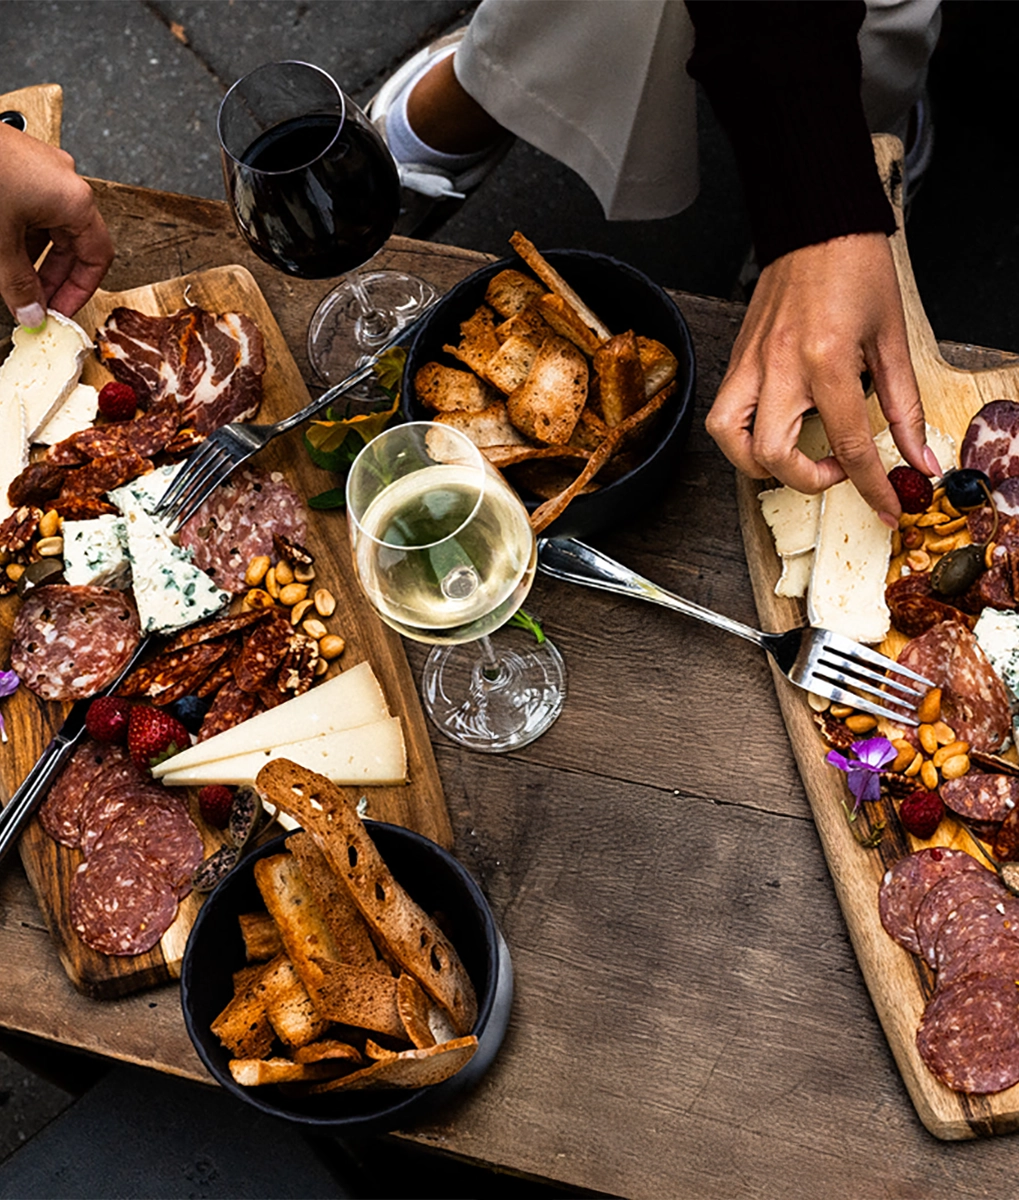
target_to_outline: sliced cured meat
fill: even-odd
[[[994,857],[1000,862],[1006,862],[1019,861],[1019,807],[1009,812],[990,840],[992,844]]]
[[[166,396],[152,406],[150,410],[133,419],[104,425],[97,425],[81,431],[54,448],[56,453],[47,457],[64,459],[76,452],[80,460],[90,460],[133,453],[146,460],[164,449],[175,435],[180,423],[179,404],[173,396]]]
[[[116,752],[123,753],[120,747],[104,746],[90,738],[77,748],[52,786],[38,814],[44,829],[57,842],[72,848],[80,846],[80,821],[83,802],[92,781]]]
[[[68,471],[58,500],[74,497],[89,496],[100,496],[151,470],[153,465],[150,460],[139,455],[130,446],[126,450],[93,460],[85,466]]]
[[[239,652],[235,650],[233,654],[219,663],[212,672],[195,690],[195,695],[201,699],[208,699],[216,696],[223,686],[232,681],[236,657]]]
[[[1019,476],[1011,476],[1002,480],[994,490],[992,494],[997,508],[1000,514],[1019,517]]]
[[[70,890],[70,910],[72,925],[85,942],[100,953],[118,956],[133,956],[151,949],[172,924],[177,910],[177,894],[157,864],[129,844],[115,845],[85,861],[73,877]]]
[[[1019,778],[1003,775],[981,774],[970,774],[943,783],[940,789],[941,798],[947,807],[966,821],[1001,823],[1014,810],[1019,802]]]
[[[44,461],[30,464],[9,485],[7,494],[9,503],[15,508],[28,504],[40,507],[60,493],[65,477],[64,469]]]
[[[80,847],[84,855],[88,858],[110,824],[125,812],[132,811],[148,803],[156,803],[155,797],[146,793],[143,786],[133,780],[94,788],[82,811]]]
[[[939,968],[936,985],[941,989],[967,976],[980,975],[998,976],[1019,983],[1019,939],[1010,933],[971,941],[962,947]]]
[[[197,736],[199,742],[232,728],[253,716],[262,709],[263,705],[259,696],[243,690],[235,680],[229,680],[220,687],[207,713]]]
[[[1011,713],[1007,691],[971,631],[956,621],[943,621],[906,644],[897,660],[928,678],[941,689],[941,717],[955,732],[958,739],[966,741],[978,751],[995,752],[1005,745],[1011,734]]]
[[[164,653],[156,659],[133,670],[119,689],[119,694],[127,696],[143,695],[159,706],[169,705],[193,691],[210,674],[214,667],[231,649],[226,642],[201,642],[172,653]]]
[[[972,976],[961,979],[936,993],[926,1008],[917,1036],[917,1046],[922,1059],[935,1076],[951,1089],[972,1094],[988,1094],[1002,1091],[1019,1081],[1019,990],[1010,979],[992,976]]]
[[[191,876],[202,861],[204,849],[200,834],[187,812],[177,803],[162,804],[153,800],[128,808],[107,824],[92,848],[92,854],[97,855],[113,845],[130,845],[154,862],[165,878],[174,888],[177,898],[181,899],[191,891]]]
[[[974,946],[984,945],[1003,936],[1015,936],[1019,930],[1019,903],[1007,892],[1003,895],[973,895],[962,901],[947,917],[940,929],[935,946],[935,968],[940,972],[961,954],[969,954]]]
[[[294,632],[287,618],[279,617],[256,628],[246,640],[238,658],[235,669],[235,678],[238,688],[256,695],[278,671],[289,650]]]
[[[113,504],[97,496],[66,496],[53,501],[50,506],[58,512],[61,517],[68,520],[87,520],[106,514],[114,514],[118,511]]]
[[[986,870],[975,858],[964,851],[940,847],[929,847],[900,859],[885,875],[879,891],[879,913],[884,928],[894,940],[914,954],[921,954],[915,926],[917,911],[928,891],[940,880],[959,873],[975,872],[987,874]]]
[[[304,507],[298,495],[279,473],[268,475],[246,469],[215,492],[180,530],[180,544],[193,552],[193,563],[213,578],[217,585],[236,594],[247,590],[244,575],[252,558],[274,555],[273,534],[277,533],[301,543],[306,539],[306,521]]]
[[[203,341],[206,353],[205,367],[190,391],[181,393],[183,423],[206,434],[226,423],[250,418],[258,412],[262,397],[262,381],[266,366],[263,337],[254,322],[241,313],[226,313],[213,320],[203,311],[194,335]]]
[[[126,307],[115,308],[96,334],[97,351],[101,362],[109,369],[116,379],[133,386],[141,401],[146,402],[160,398],[164,392],[162,339],[168,330],[169,318],[162,316],[151,316]]]
[[[1008,400],[997,400],[987,404],[972,418],[965,434],[960,452],[960,465],[964,468],[974,468],[984,471],[991,480],[992,487],[996,487],[1004,478],[1019,475],[1019,404]]]
[[[976,897],[995,903],[1008,894],[998,879],[990,871],[984,870],[981,874],[973,873],[958,875],[941,880],[930,889],[918,907],[915,922],[917,938],[922,956],[931,968],[936,968],[938,939],[946,922],[963,904]]]
[[[171,654],[196,644],[230,636],[268,619],[272,614],[271,608],[244,612],[235,615],[213,618],[183,630],[165,647],[164,653]]]
[[[90,696],[112,683],[128,663],[141,638],[138,614],[132,600],[121,591],[87,586],[47,585],[29,591],[14,621],[11,664],[26,687],[45,700],[72,700]]]

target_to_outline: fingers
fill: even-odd
[[[41,280],[51,308],[71,317],[92,296],[104,277],[114,256],[114,248],[107,230],[98,212],[94,212],[93,218],[84,230],[69,239],[61,233],[55,234],[53,246],[40,268]]]
[[[888,420],[893,439],[908,464],[926,474],[942,475],[943,468],[926,442],[926,424],[921,400],[909,353],[904,325],[900,330],[893,330],[887,341],[873,355],[869,355],[871,375],[881,408]]]
[[[9,243],[4,238],[0,243],[0,296],[19,324],[35,328],[45,321],[46,297],[42,283],[35,271],[23,241]]]

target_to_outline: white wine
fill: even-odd
[[[475,466],[441,464],[414,471],[381,490],[360,518],[355,548],[356,565],[364,591],[384,620],[407,637],[430,643],[453,643],[474,640],[497,629],[516,611],[531,586],[536,566],[536,544],[524,507],[506,483],[494,473],[480,476]]]

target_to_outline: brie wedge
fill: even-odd
[[[86,357],[93,347],[92,341],[80,326],[68,318],[50,310],[43,330],[33,332],[22,326],[16,327],[12,337],[13,349],[0,368],[0,408],[10,400],[21,405],[25,415],[25,425],[29,442],[35,441],[37,434],[54,414],[78,383]]]

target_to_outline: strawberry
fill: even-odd
[[[128,733],[128,747],[131,759],[143,773],[190,746],[190,736],[183,725],[163,709],[134,705],[130,714]]]
[[[918,789],[903,800],[899,812],[900,821],[907,831],[919,839],[926,840],[933,836],[945,814],[945,807],[938,793],[924,789]]]
[[[91,702],[85,720],[87,731],[96,741],[123,744],[127,739],[130,712],[133,706],[129,701],[113,696],[101,696]]]
[[[925,512],[933,502],[933,486],[930,480],[919,471],[909,466],[902,465],[893,468],[887,475],[898,497],[904,513],[915,514]]]
[[[216,828],[223,829],[227,826],[234,801],[234,794],[233,789],[225,785],[209,785],[204,787],[199,791],[198,800],[200,812],[205,821]]]
[[[105,418],[112,421],[127,420],[134,416],[137,406],[137,396],[135,390],[129,385],[112,381],[104,385],[98,395],[98,406],[100,414]]]

